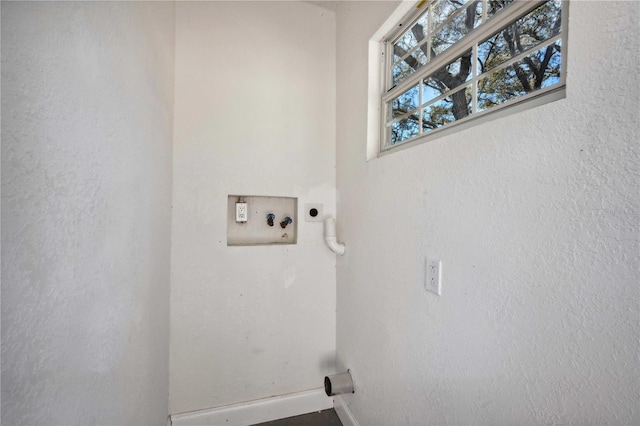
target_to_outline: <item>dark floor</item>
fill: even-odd
[[[262,423],[253,426],[343,426],[334,409],[330,409],[317,412],[283,419]]]

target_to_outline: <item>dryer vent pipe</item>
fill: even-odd
[[[324,385],[327,396],[331,396],[348,393],[354,393],[354,388],[352,379],[349,371],[331,376],[326,376],[324,379]]]
[[[336,232],[336,228],[335,219],[332,217],[327,217],[324,224],[325,226],[325,240],[327,245],[331,251],[341,256],[344,255],[345,249],[344,245],[337,242]]]

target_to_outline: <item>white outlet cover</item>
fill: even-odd
[[[441,261],[439,260],[427,257],[425,264],[425,289],[428,291],[440,296],[442,293],[441,276],[442,270]]]
[[[304,214],[306,222],[323,222],[323,204],[317,203],[304,204]],[[314,208],[316,212],[316,216],[312,216],[311,213]]]

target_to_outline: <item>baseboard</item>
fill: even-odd
[[[180,414],[171,415],[172,426],[218,426],[222,425],[237,426],[247,426],[255,424],[294,416],[332,408],[334,404],[333,398],[326,395],[324,389],[314,390],[279,396],[198,411]]]
[[[334,397],[334,408],[340,420],[344,426],[359,426],[359,424],[353,415],[346,402],[342,395],[338,395]]]

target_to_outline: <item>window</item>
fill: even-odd
[[[384,73],[381,101],[381,152],[410,142],[425,139],[441,130],[535,99],[539,102],[526,103],[528,107],[564,97],[566,58],[566,2],[559,0],[537,1],[489,0],[433,0],[425,3],[414,13],[406,17],[384,41],[383,51]]]

